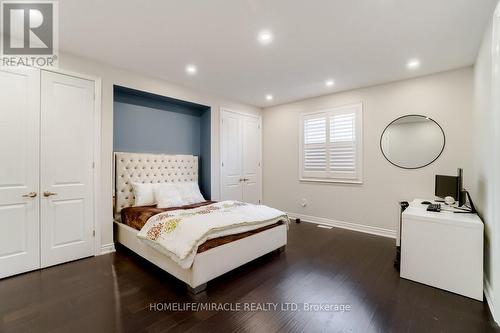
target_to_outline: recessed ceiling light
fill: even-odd
[[[269,101],[273,100],[274,96],[273,98],[273,95],[269,94],[268,93],[265,97],[267,101]]]
[[[335,83],[336,82],[332,79],[329,79],[325,81],[325,85],[328,87],[332,87]]]
[[[258,35],[258,40],[262,45],[266,45],[270,44],[273,40],[273,33],[268,30],[262,30]]]
[[[187,74],[192,75],[196,74],[197,72],[197,67],[195,65],[189,64],[191,65],[187,65],[185,69]]]
[[[421,64],[419,59],[412,59],[407,62],[407,68],[411,70],[414,70],[419,68]]]

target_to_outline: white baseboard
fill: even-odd
[[[110,244],[105,244],[101,246],[100,256],[101,255],[110,253],[115,252],[115,248],[114,243],[108,243]]]
[[[494,320],[498,325],[499,321],[497,317],[496,319],[495,313],[494,300],[494,296],[493,291],[489,282],[487,278],[485,276],[484,281],[484,294],[489,308]]]
[[[327,225],[340,228],[381,236],[391,238],[396,238],[396,230],[387,229],[378,227],[369,226],[348,222],[334,220],[326,218],[310,216],[296,213],[288,213],[289,217],[293,219],[298,218],[302,221],[311,223]]]

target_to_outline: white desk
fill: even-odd
[[[459,294],[482,301],[483,297],[483,224],[480,218],[475,214],[457,214],[449,211],[433,212],[426,211],[427,205],[421,205],[422,199],[415,199],[402,214],[401,239],[401,262],[400,277],[405,278]]]

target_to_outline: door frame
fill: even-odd
[[[259,139],[259,151],[258,155],[260,160],[259,176],[259,192],[260,202],[262,205],[263,199],[263,181],[262,172],[263,168],[262,155],[262,115],[258,115],[230,109],[225,107],[220,107],[219,128],[219,186],[220,190],[219,193],[219,197],[223,196],[222,195],[223,187],[223,166],[222,168],[223,158],[222,144],[223,136],[223,127],[222,125],[224,113],[230,113],[243,116],[251,117],[257,119],[259,123],[260,128]]]
[[[103,251],[101,243],[102,236],[100,214],[102,208],[100,204],[102,195],[100,188],[101,180],[101,134],[101,103],[102,105],[101,95],[102,79],[99,77],[56,68],[50,68],[50,69],[39,67],[41,71],[51,72],[74,77],[95,82],[94,83],[94,117],[93,124],[94,128],[93,143],[94,167],[93,172],[93,212],[94,244],[94,256],[109,252],[109,250]]]
[[[500,93],[497,91],[500,86],[500,73],[494,69],[500,67],[500,3],[495,8],[492,21],[491,43],[490,47],[492,76],[491,87],[492,94],[490,102],[493,109],[493,124],[494,129],[493,134],[493,147],[500,142],[500,135],[498,131],[500,128],[500,114],[498,109],[500,106]],[[490,261],[493,265],[490,268],[490,277],[489,284],[485,283],[485,288],[489,289],[485,294],[493,316],[496,322],[500,323],[500,291],[498,285],[500,281],[500,265],[496,264],[500,256],[500,236],[497,236],[499,228],[497,223],[491,224],[492,245]],[[493,149],[493,189],[493,198],[497,201],[500,197],[500,174],[499,170],[500,162],[500,153],[497,149]],[[492,214],[492,220],[496,221],[500,216],[500,207],[495,204]],[[492,284],[496,287],[491,288]]]

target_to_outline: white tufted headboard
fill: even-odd
[[[134,197],[131,182],[151,183],[180,182],[189,182],[198,181],[198,157],[191,155],[176,155],[154,154],[135,153],[115,152],[115,213],[119,213],[124,208],[134,205]]]

